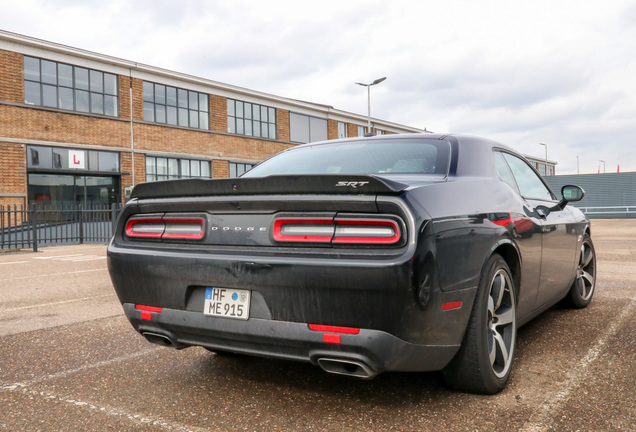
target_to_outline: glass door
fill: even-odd
[[[113,176],[89,176],[42,174],[29,174],[28,190],[30,203],[35,204],[69,208],[81,205],[85,207],[99,205],[109,205],[120,202],[119,177]]]
[[[118,178],[109,176],[104,177],[98,176],[76,176],[76,203],[88,207],[98,205],[110,205],[119,202],[118,183]]]

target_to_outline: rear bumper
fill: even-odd
[[[196,312],[164,308],[161,312],[143,313],[132,304],[126,302],[123,306],[126,315],[136,330],[152,342],[181,349],[190,346],[201,346],[213,350],[228,351],[260,356],[307,362],[317,365],[323,364],[323,360],[349,362],[364,365],[371,372],[370,376],[383,371],[432,371],[441,369],[453,358],[460,345],[424,345],[409,343],[383,331],[363,329],[356,335],[317,332],[310,330],[307,324],[254,318],[245,321],[212,317]]]

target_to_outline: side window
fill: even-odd
[[[509,166],[518,187],[521,195],[526,198],[530,198],[542,200],[553,200],[554,198],[549,190],[538,176],[526,162],[519,158],[505,152],[503,155]]]
[[[519,192],[517,185],[508,165],[508,163],[506,162],[502,153],[498,151],[494,153],[495,157],[495,161],[497,173],[501,180],[502,180],[511,186],[515,191]]]

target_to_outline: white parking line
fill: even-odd
[[[0,263],[0,265],[4,265],[17,264],[27,263],[30,261],[15,261],[17,262],[12,262]]]
[[[99,405],[92,402],[74,399],[70,396],[60,396],[50,392],[35,389],[33,385],[45,380],[60,378],[70,374],[84,371],[143,356],[161,348],[162,347],[155,347],[116,358],[87,365],[77,368],[63,371],[40,378],[21,383],[5,384],[0,389],[4,391],[18,391],[24,393],[32,398],[39,397],[47,400],[65,402],[71,405],[94,412],[98,412],[103,413],[111,417],[116,417],[126,419],[136,424],[151,425],[164,430],[186,432],[203,432],[209,429],[188,426],[171,423],[160,418],[138,414],[130,413],[124,410],[103,405]]]
[[[585,378],[590,365],[597,359],[609,338],[615,335],[620,328],[630,316],[636,305],[636,300],[631,300],[621,312],[619,316],[615,319],[607,330],[588,351],[585,357],[581,360],[577,366],[571,369],[571,373],[567,374],[564,382],[560,387],[562,390],[546,398],[544,401],[525,424],[518,432],[538,432],[546,430],[552,424],[551,415],[556,415],[560,410],[563,404],[567,402],[571,394],[581,383]]]
[[[86,261],[106,259],[106,256],[96,255],[73,254],[71,255],[64,255],[45,257],[33,257],[33,259],[45,260],[58,261],[64,261],[81,262]]]
[[[82,255],[84,256],[73,257],[69,257],[57,259],[57,260],[62,261],[69,261],[78,262],[89,261],[105,259],[107,258],[105,256],[87,255]]]
[[[110,297],[115,296],[115,292],[111,294],[107,294],[96,296],[80,298],[43,304],[32,305],[30,306],[25,306],[11,309],[1,310],[0,313],[12,312],[31,309],[38,308],[45,308],[51,306],[71,303],[84,301],[97,299],[106,297]]]
[[[105,271],[108,269],[106,268],[99,268],[101,269],[83,270],[69,272],[65,272],[50,274],[38,274],[26,276],[18,277],[9,279],[5,279],[2,281],[16,280],[29,279],[33,278],[46,277],[63,275],[83,273],[101,271]]]
[[[75,257],[84,255],[82,254],[71,254],[69,255],[65,255],[49,256],[43,257],[45,256],[37,257],[33,257],[33,259],[48,260],[50,259],[53,260],[68,257]]]

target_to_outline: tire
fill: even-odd
[[[575,279],[570,288],[567,295],[562,302],[565,306],[575,308],[586,308],[591,301],[595,290],[596,272],[596,256],[594,246],[590,236],[585,234],[579,255],[578,266]]]
[[[493,394],[500,392],[505,386],[509,379],[516,341],[516,294],[510,269],[504,259],[499,254],[493,254],[484,267],[477,292],[468,326],[461,346],[456,356],[442,372],[445,383],[451,388],[472,393]]]

